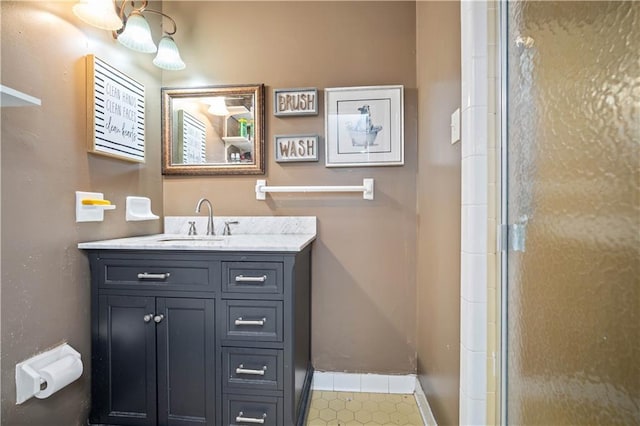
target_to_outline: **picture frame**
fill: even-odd
[[[178,110],[178,138],[176,146],[175,158],[183,164],[201,164],[206,163],[206,127],[204,123],[184,110]]]
[[[275,158],[276,162],[311,162],[318,161],[319,136],[316,134],[301,134],[297,135],[278,135],[274,136],[274,144]]]
[[[86,56],[87,74],[87,115],[88,149],[90,153],[98,154],[132,162],[145,163],[145,90],[144,85],[131,78],[106,62],[91,54]]]
[[[334,167],[400,166],[404,164],[404,89],[402,85],[388,85],[384,86],[372,86],[329,88],[325,89],[325,167]]]
[[[280,117],[293,116],[297,116],[318,115],[318,93],[317,88],[288,88],[286,89],[274,89],[274,116]]]

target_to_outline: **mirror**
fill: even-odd
[[[197,88],[162,88],[162,173],[166,175],[213,175],[236,174],[264,174],[264,85],[216,86]]]

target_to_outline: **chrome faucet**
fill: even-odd
[[[209,214],[207,227],[207,231],[206,234],[209,235],[215,235],[214,229],[213,216],[213,209],[211,203],[208,199],[204,198],[202,198],[198,201],[195,212],[200,214],[201,205],[206,202],[207,206],[208,204]]]

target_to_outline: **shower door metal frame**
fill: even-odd
[[[497,54],[500,72],[499,97],[499,118],[498,137],[500,148],[500,226],[498,226],[498,235],[500,259],[499,279],[500,283],[500,301],[499,305],[500,333],[499,344],[500,348],[499,389],[499,412],[500,424],[504,426],[508,425],[507,418],[507,399],[508,387],[507,383],[508,365],[508,311],[507,307],[508,293],[508,275],[507,271],[508,251],[508,207],[507,203],[508,197],[508,108],[507,100],[508,88],[508,65],[507,61],[508,55],[508,0],[500,0],[499,5],[499,30]]]

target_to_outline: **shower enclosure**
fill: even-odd
[[[640,424],[640,1],[590,2],[519,1],[502,3],[503,52],[506,98],[503,133],[503,222],[509,224],[503,283],[503,324],[503,357],[502,422],[515,425],[604,424]]]

